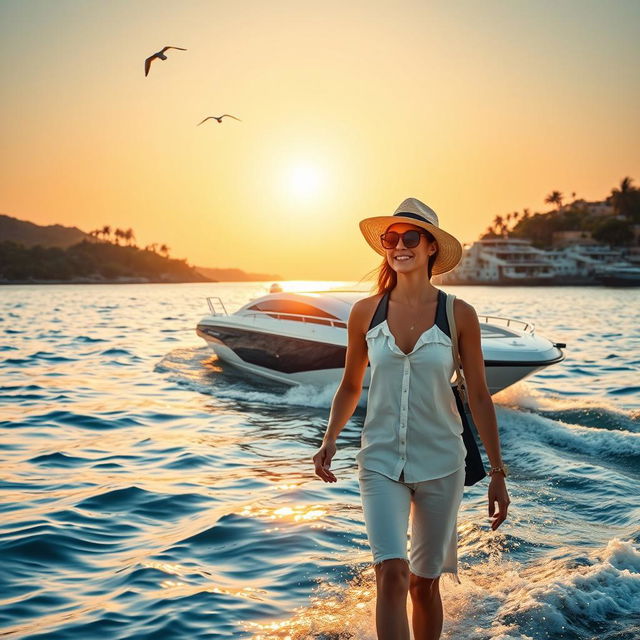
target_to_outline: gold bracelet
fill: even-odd
[[[509,473],[509,469],[507,464],[503,462],[503,465],[498,467],[492,467],[488,473],[489,476],[491,476],[496,472],[502,472],[504,477],[506,478],[507,477]]]

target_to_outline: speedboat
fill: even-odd
[[[313,292],[275,292],[253,299],[229,315],[220,297],[207,297],[209,312],[199,322],[195,332],[205,340],[221,361],[257,375],[291,385],[311,385],[321,387],[331,384],[338,385],[343,375],[347,343],[347,321],[354,301],[371,294],[365,292],[336,290]],[[564,343],[556,343],[535,334],[533,323],[498,316],[478,315],[481,328],[481,341],[488,387],[493,394],[543,369],[564,359]],[[367,366],[363,386],[368,389],[371,369]]]

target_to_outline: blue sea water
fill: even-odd
[[[375,585],[363,521],[354,462],[365,411],[360,405],[340,435],[333,467],[339,482],[326,485],[314,475],[311,459],[323,435],[334,389],[290,388],[247,376],[218,362],[193,329],[206,310],[205,296],[220,295],[231,310],[265,290],[269,283],[211,283],[176,285],[103,285],[5,286],[0,289],[1,372],[0,633],[5,638],[106,639],[374,639]],[[640,331],[637,323],[640,295],[638,289],[443,287],[473,304],[478,312],[533,320],[538,334],[567,344],[566,360],[494,396],[504,459],[511,465],[509,518],[494,532],[487,514],[486,481],[466,488],[458,522],[461,585],[441,580],[445,639],[494,640],[582,639],[629,640],[640,638]]]

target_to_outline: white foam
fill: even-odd
[[[491,396],[494,403],[503,406],[525,409],[536,412],[559,412],[579,409],[600,411],[604,411],[613,414],[617,414],[630,419],[638,419],[639,415],[638,411],[633,409],[626,410],[602,397],[595,397],[591,398],[583,396],[578,397],[562,395],[552,395],[537,389],[526,380],[522,380]]]
[[[530,569],[508,575],[495,587],[503,600],[496,611],[496,632],[490,636],[495,640],[505,640],[515,631],[533,634],[537,636],[563,632],[577,623],[588,628],[590,622],[602,621],[628,616],[640,610],[640,552],[631,542],[613,538],[607,544],[605,548],[592,553],[586,565],[567,567],[567,560],[542,562]]]
[[[267,405],[279,405],[304,406],[318,408],[330,408],[338,385],[328,385],[322,388],[306,385],[299,385],[285,390],[281,393],[277,393],[253,390],[245,388],[235,388],[217,389],[215,393],[216,397],[235,399],[251,402],[261,403]]]
[[[461,573],[462,584],[456,585],[441,582],[440,587],[444,611],[443,640],[462,638],[469,640],[530,640],[562,634],[566,637],[578,637],[597,622],[625,619],[640,610],[640,552],[632,542],[613,538],[604,547],[578,559],[567,559],[567,549],[558,549],[555,557],[545,557],[528,567],[496,556]],[[291,619],[279,621],[273,625],[284,638],[288,633],[297,638],[308,640],[319,637],[332,637],[348,629],[353,640],[367,640],[375,638],[375,577],[370,566],[366,562],[358,575],[345,587],[325,579],[321,581],[308,606],[300,609]],[[407,615],[411,620],[412,600],[407,598]]]
[[[535,441],[543,445],[552,445],[558,448],[600,458],[615,456],[632,457],[640,457],[640,433],[621,430],[573,425],[565,422],[511,409],[496,407],[497,419],[503,433],[502,438],[506,452],[513,446],[519,449],[530,448],[531,442]]]
[[[192,390],[225,399],[233,399],[269,405],[279,405],[302,406],[330,409],[338,385],[333,383],[322,387],[310,385],[299,385],[288,387],[273,382],[273,391],[257,389],[258,385],[263,387],[270,384],[268,380],[259,379],[236,368],[230,367],[233,378],[228,376],[227,380],[242,378],[246,375],[246,382],[225,386],[211,383],[211,364],[218,365],[215,356],[210,364],[211,352],[205,347],[200,348],[178,348],[165,355],[155,368],[158,372],[171,374],[169,380],[183,385]],[[360,406],[364,405],[365,393],[359,401]],[[222,373],[219,368],[216,373]],[[222,374],[221,383],[225,376]]]

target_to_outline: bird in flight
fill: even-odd
[[[148,75],[152,61],[156,59],[167,60],[165,53],[168,49],[176,49],[186,51],[187,49],[179,47],[171,46],[165,46],[159,51],[153,54],[145,59],[145,77]]]
[[[218,123],[221,123],[223,117],[230,117],[235,119],[239,121],[241,121],[240,119],[230,114],[224,114],[220,116],[209,116],[203,119],[197,126],[198,126],[205,122],[206,120],[213,119],[217,120]]]

